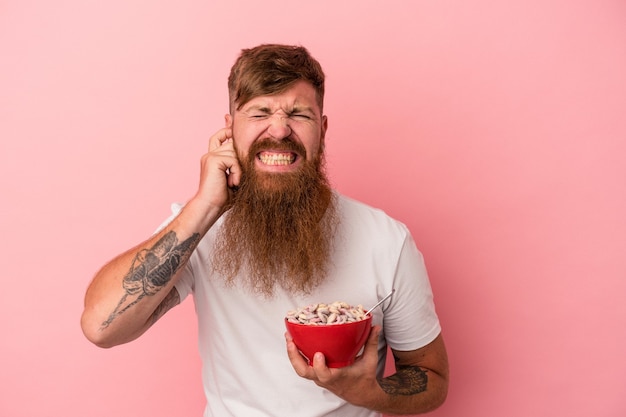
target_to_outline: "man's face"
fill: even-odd
[[[327,117],[322,115],[317,101],[315,89],[307,82],[299,80],[294,86],[279,94],[255,97],[233,113],[225,116],[226,126],[232,128],[235,146],[241,161],[249,161],[252,157],[254,167],[257,173],[285,173],[298,171],[304,163],[316,160],[323,151],[324,138],[327,127]]]

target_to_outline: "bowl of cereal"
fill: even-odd
[[[344,302],[335,302],[330,304],[314,304],[288,312],[285,321],[286,328],[298,349],[311,364],[314,353],[319,352],[324,354],[327,367],[338,368],[351,365],[363,347],[371,331],[372,315],[366,313],[361,305],[352,306]]]

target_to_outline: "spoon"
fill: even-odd
[[[395,289],[392,289],[390,293],[388,294],[382,299],[372,307],[370,309],[369,308],[365,314],[366,315],[370,314],[372,310],[373,310],[380,305],[386,300],[391,297],[394,292],[395,292]]]

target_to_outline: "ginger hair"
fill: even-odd
[[[303,80],[310,83],[316,91],[317,103],[322,111],[323,105],[325,76],[319,62],[311,56],[307,49],[301,46],[274,44],[264,44],[248,49],[243,49],[232,68],[228,80],[230,112],[238,110],[246,103],[256,97],[264,95],[273,95],[285,91],[298,81]]]

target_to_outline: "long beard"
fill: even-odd
[[[324,161],[321,155],[313,161],[306,160],[298,172],[282,173],[258,172],[254,167],[254,156],[265,144],[261,142],[250,149],[248,161],[240,161],[243,173],[239,187],[234,196],[230,210],[225,215],[224,222],[218,233],[212,260],[214,270],[226,278],[226,283],[235,284],[240,278],[252,291],[270,297],[278,286],[292,293],[307,294],[326,278],[329,266],[332,242],[337,221],[333,196],[329,182],[324,172]],[[300,146],[285,139],[280,145],[287,150]],[[304,155],[304,150],[300,149],[300,155]],[[276,150],[276,143],[271,145]]]

